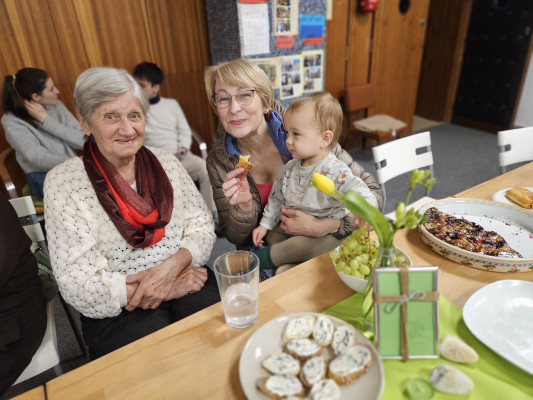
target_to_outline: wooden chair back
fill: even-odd
[[[364,110],[374,105],[375,101],[374,88],[374,84],[369,83],[367,84],[360,85],[347,88],[344,92],[344,98],[345,112],[348,113]]]
[[[22,189],[27,183],[25,174],[16,159],[15,150],[9,147],[0,153],[0,177],[3,181],[3,185],[5,190],[4,194],[9,198],[13,199],[22,196]]]

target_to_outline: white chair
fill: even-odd
[[[54,316],[53,302],[48,302],[46,306],[47,321],[47,325],[44,337],[40,346],[29,364],[19,377],[14,384],[17,384],[33,377],[53,367],[57,377],[63,373],[61,368],[57,342],[56,328]]]
[[[57,339],[53,305],[53,302],[48,302],[46,307],[47,319],[47,325],[43,341],[29,364],[16,381],[15,384],[22,382],[53,367],[56,374],[61,376],[62,372],[57,344]],[[35,209],[30,195],[9,200],[14,208],[25,231],[32,241],[40,246],[43,251],[48,252],[44,235],[41,227],[37,219]]]
[[[56,375],[61,375],[62,371],[59,362],[59,354],[57,350],[57,340],[53,308],[53,303],[48,301],[47,308],[47,325],[46,332],[41,345],[33,357],[31,362],[15,383],[19,383],[53,367]],[[32,241],[40,247],[44,253],[48,254],[48,249],[45,236],[38,220],[33,202],[30,196],[25,196],[9,200],[16,212],[23,228]],[[87,350],[80,331],[77,326],[72,313],[69,307],[60,294],[58,294],[60,300],[83,355],[87,355]]]
[[[508,165],[533,160],[533,127],[527,127],[525,128],[514,129],[503,131],[499,131],[498,134],[499,160],[500,174],[505,173]]]
[[[373,157],[376,167],[377,182],[381,186],[383,194],[383,201],[382,210],[385,210],[386,198],[386,194],[385,183],[398,176],[416,169],[429,168],[431,177],[433,177],[433,160],[431,148],[431,142],[430,131],[412,135],[402,138],[377,146],[372,148]],[[429,192],[425,192],[425,196],[415,202],[410,203],[407,208],[418,208],[434,199],[428,196]],[[390,220],[394,219],[394,211],[384,215]]]

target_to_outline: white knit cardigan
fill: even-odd
[[[126,242],[108,216],[98,199],[80,158],[74,158],[66,161],[54,168],[47,174],[44,187],[44,196],[46,228],[53,270],[61,292],[66,301],[85,316],[92,318],[104,318],[118,315],[127,302],[125,277],[161,263],[182,248],[188,249],[192,255],[192,265],[201,266],[208,260],[216,238],[211,214],[193,182],[175,156],[162,150],[151,148],[165,170],[174,190],[174,202],[171,220],[167,225],[163,239],[150,247],[135,249]]]

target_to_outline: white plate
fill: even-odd
[[[518,280],[500,280],[487,285],[476,291],[467,301],[463,308],[463,318],[467,326],[474,336],[494,351],[511,362],[533,375],[533,282]]]
[[[256,388],[257,379],[270,374],[260,364],[271,354],[282,350],[282,333],[288,321],[299,316],[311,314],[318,317],[319,313],[301,312],[282,315],[271,320],[257,329],[247,342],[242,351],[239,364],[239,373],[241,384],[248,399],[267,399],[269,398]],[[372,362],[368,370],[351,385],[341,386],[342,399],[374,400],[380,398],[384,387],[384,371],[380,356],[375,348],[358,330],[354,328],[356,332],[356,343],[366,345],[372,353]],[[349,324],[337,318],[328,315],[336,326]],[[322,355],[327,359],[327,351],[323,350]]]
[[[533,213],[523,208],[498,202],[476,199],[449,198],[431,202],[422,207],[419,212],[424,213],[429,207],[434,207],[443,212],[475,222],[487,230],[495,231],[503,237],[512,248],[521,254],[524,258],[504,258],[485,255],[464,250],[440,240],[428,232],[423,226],[418,227],[422,241],[437,253],[451,260],[469,267],[496,272],[507,272],[512,273],[533,271]]]
[[[492,200],[516,206],[521,207],[521,206],[507,198],[505,194],[507,190],[512,189],[510,188],[506,188],[495,192],[492,196]],[[533,187],[525,187],[525,189],[527,189],[531,191],[533,191]]]

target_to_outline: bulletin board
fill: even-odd
[[[213,64],[237,58],[245,58],[256,62],[269,76],[276,98],[286,106],[296,98],[315,92],[324,90],[325,62],[325,53],[327,0],[206,0],[206,4],[211,55]]]

